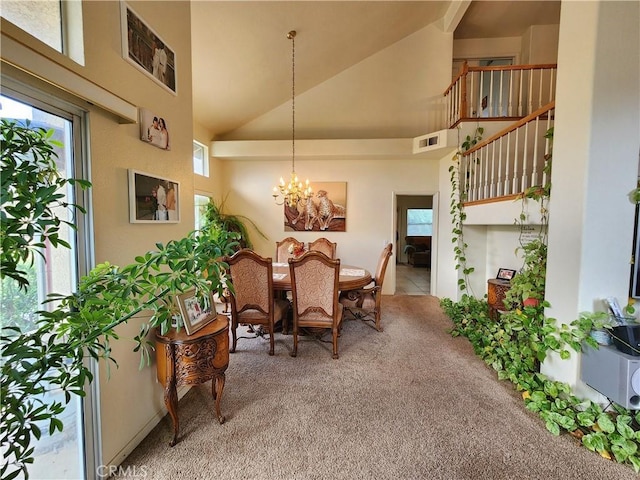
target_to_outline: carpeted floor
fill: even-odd
[[[346,321],[339,345],[340,359],[331,360],[331,343],[320,343],[303,336],[295,359],[289,356],[293,338],[276,333],[276,356],[268,357],[268,340],[239,340],[237,352],[231,355],[222,402],[226,423],[217,424],[209,383],[191,389],[179,403],[181,427],[179,444],[172,448],[168,445],[172,435],[171,421],[167,416],[122,464],[144,466],[150,479],[359,479],[638,479],[632,469],[606,460],[584,448],[570,435],[552,436],[537,415],[527,411],[519,395],[474,355],[468,340],[449,336],[450,320],[440,311],[438,299],[430,296],[384,296],[383,301],[383,333],[359,321]]]

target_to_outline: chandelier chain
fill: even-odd
[[[295,173],[295,31],[288,33],[292,41],[292,168]]]
[[[291,132],[292,144],[292,166],[291,177],[287,185],[281,176],[279,185],[273,188],[273,197],[276,204],[281,205],[286,204],[287,207],[294,209],[301,205],[305,205],[310,201],[313,195],[313,191],[307,178],[304,184],[299,180],[295,170],[295,108],[296,85],[295,82],[295,42],[296,30],[291,30],[286,37],[292,41],[292,51],[291,55],[292,75],[291,89],[292,99],[292,128]],[[282,196],[282,201],[279,200]]]

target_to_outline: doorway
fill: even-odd
[[[396,197],[396,277],[396,295],[429,295],[431,291],[431,271],[433,227],[434,223],[433,218],[434,212],[433,195],[399,194]]]

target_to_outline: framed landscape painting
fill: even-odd
[[[128,171],[129,183],[129,205],[130,223],[179,223],[179,182],[131,169]]]

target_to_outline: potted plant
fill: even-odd
[[[150,309],[154,313],[149,324],[142,324],[135,349],[141,353],[141,366],[149,360],[147,333],[155,326],[166,332],[170,327],[175,310],[172,297],[194,286],[201,292],[212,290],[220,292],[227,286],[224,274],[227,265],[218,260],[236,250],[238,235],[211,224],[180,239],[156,245],[156,249],[135,258],[135,262],[122,268],[106,263],[97,266],[87,276],[80,279],[77,291],[67,296],[51,294],[46,302],[55,302],[55,306],[35,313],[35,321],[24,326],[2,326],[0,338],[1,375],[0,448],[3,452],[4,463],[0,469],[0,478],[28,477],[28,466],[33,460],[33,438],[41,438],[40,423],[47,422],[50,436],[64,429],[61,417],[72,394],[84,396],[84,386],[94,378],[85,363],[86,356],[111,361],[109,342],[118,338],[114,329],[140,311]],[[25,292],[34,281],[29,266],[48,242],[53,248],[69,248],[67,244],[58,235],[65,223],[56,216],[55,209],[65,197],[59,191],[72,183],[88,189],[90,182],[64,178],[58,173],[52,132],[39,127],[1,120],[1,220],[0,281],[12,282]],[[41,398],[47,388],[57,388],[64,393],[64,402],[44,403]],[[82,211],[78,205],[64,205]]]
[[[212,199],[206,207],[205,216],[208,222],[216,228],[229,232],[233,232],[239,234],[239,248],[253,248],[250,238],[248,230],[245,224],[247,221],[256,231],[256,232],[266,239],[266,235],[262,232],[254,222],[246,216],[224,213],[225,198],[217,205]]]
[[[505,305],[511,308],[533,307],[538,306],[544,299],[545,289],[547,246],[540,237],[526,244],[519,248],[524,254],[524,266],[514,277],[511,281],[511,287],[505,295]]]

